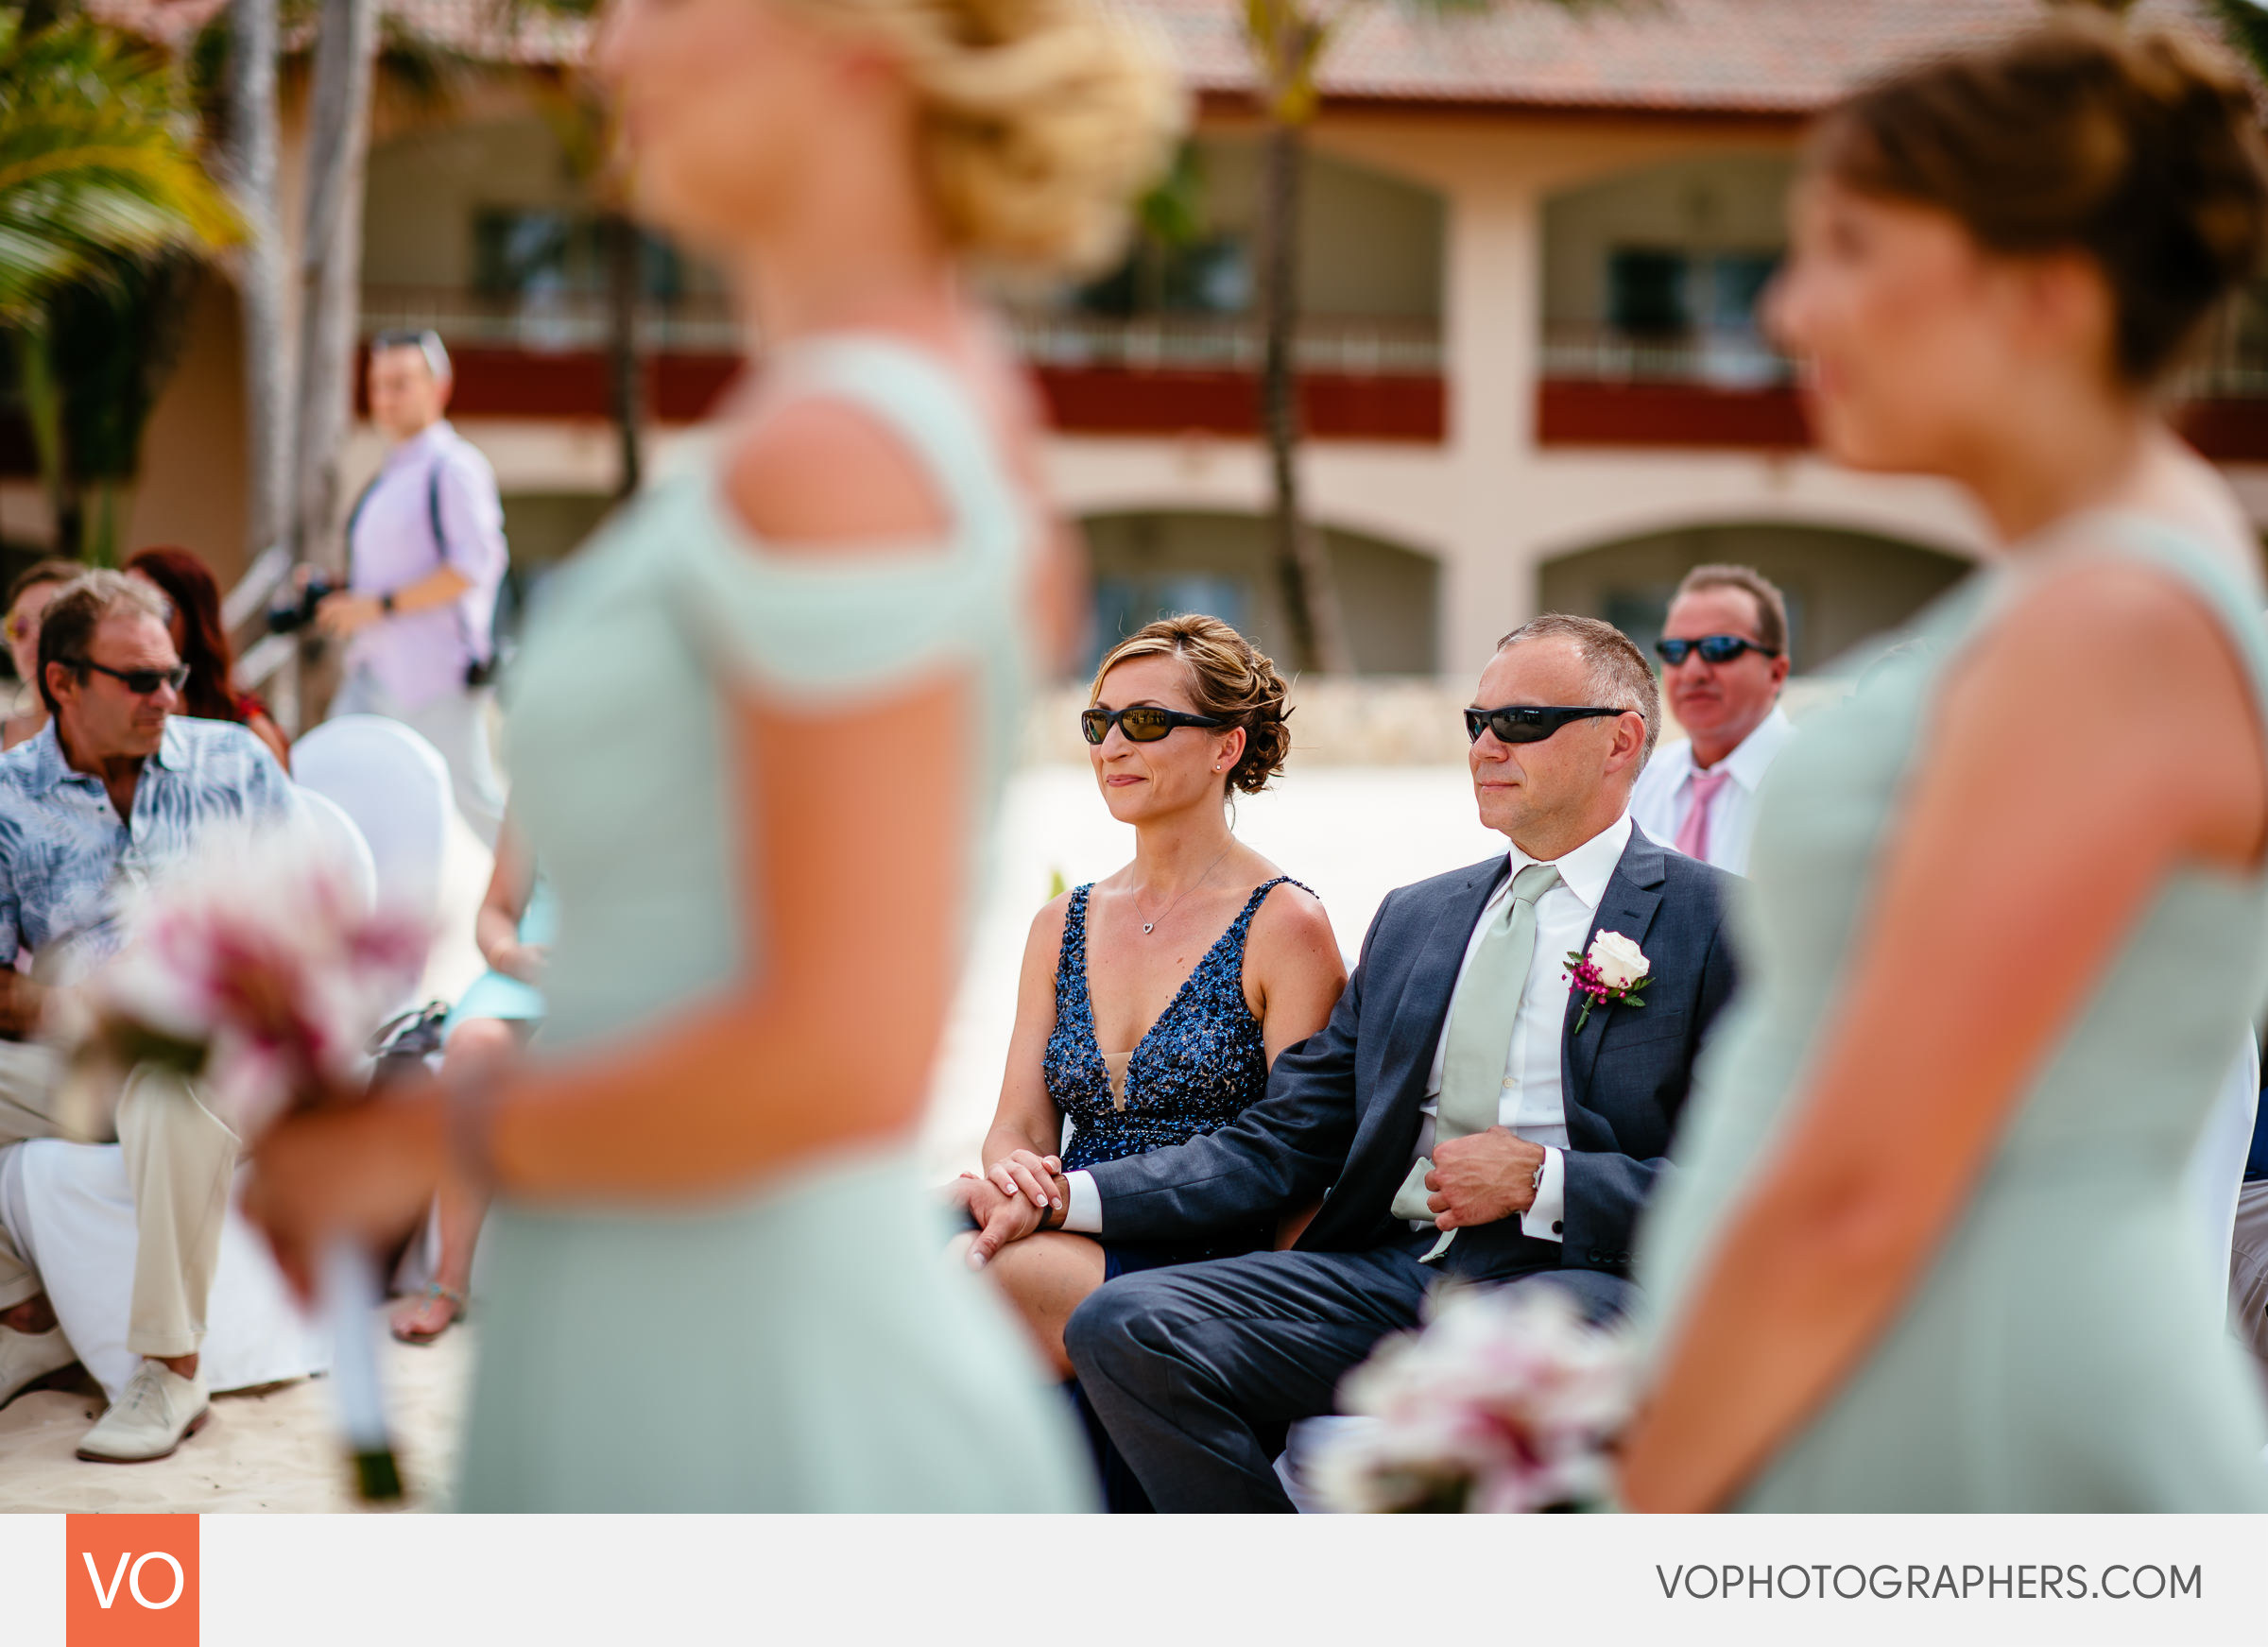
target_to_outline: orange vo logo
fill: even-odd
[[[71,1515],[66,1518],[67,1647],[198,1647],[199,1637],[199,1520],[196,1515]]]

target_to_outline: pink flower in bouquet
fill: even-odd
[[[111,1047],[123,1064],[156,1055],[203,1078],[205,1102],[241,1136],[250,1137],[302,1093],[347,1087],[357,1074],[370,1033],[414,985],[430,941],[429,923],[398,911],[370,908],[352,871],[312,832],[290,828],[257,832],[215,831],[188,859],[145,889],[127,916],[127,944],[86,985],[79,1040]]]
[[[1547,1284],[1512,1289],[1446,1289],[1423,1330],[1387,1339],[1340,1387],[1341,1410],[1373,1421],[1340,1429],[1325,1445],[1316,1463],[1317,1489],[1333,1507],[1349,1511],[1431,1509],[1513,1513],[1603,1502],[1611,1488],[1610,1444],[1630,1416],[1636,1390],[1636,1359],[1622,1333],[1588,1325],[1569,1295]]]

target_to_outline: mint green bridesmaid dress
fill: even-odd
[[[2184,1175],[2231,1059],[2268,996],[2268,877],[2191,868],[2168,881],[2032,1082],[1966,1207],[1878,1344],[1748,1485],[1738,1507],[1757,1511],[2222,1511],[2268,1509],[2260,1400],[2224,1329],[2225,1253],[2208,1253]],[[1912,773],[1929,757],[1929,720],[1951,668],[2026,574],[2014,562],[1981,574],[1939,604],[1844,704],[1809,719],[1772,770],[1761,798],[1742,920],[1743,994],[1703,1058],[1673,1172],[1641,1235],[1640,1278],[1657,1347],[1696,1284],[1714,1241],[1778,1141],[1822,1027],[1831,1019]],[[2039,553],[2138,558],[2186,585],[2221,621],[2268,713],[2268,652],[2259,583],[2164,525],[2131,516],[2096,515],[2065,527],[2066,543]],[[2070,805],[2085,806],[2089,774],[2072,772]],[[1962,967],[1957,934],[1949,934],[1945,966]]]
[[[949,1256],[935,1191],[919,1180],[907,1142],[845,1148],[733,1195],[668,1207],[502,1201],[489,1221],[477,1379],[462,1456],[459,1507],[476,1511],[1074,1510],[1091,1500],[1070,1418],[1004,1304]],[[737,878],[743,835],[725,724],[728,694],[746,691],[825,711],[888,698],[958,666],[978,681],[983,716],[966,729],[976,801],[965,820],[974,886],[1026,691],[1025,588],[1033,532],[981,418],[953,376],[917,350],[879,337],[836,335],[779,351],[767,369],[767,392],[850,402],[893,429],[927,470],[954,522],[947,540],[842,558],[775,555],[735,523],[713,462],[627,508],[547,588],[516,671],[509,725],[516,811],[557,901],[541,1058],[563,1062],[666,1033],[671,1015],[783,958],[744,931]],[[665,1101],[639,1124],[670,1126]]]

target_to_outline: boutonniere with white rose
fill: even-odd
[[[1652,963],[1634,940],[1617,932],[1600,932],[1592,940],[1588,955],[1573,951],[1567,953],[1567,969],[1572,987],[1587,997],[1574,1028],[1579,1034],[1593,1007],[1609,1003],[1643,1007],[1641,993],[1649,980]]]

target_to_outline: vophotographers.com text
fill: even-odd
[[[1727,1563],[1654,1567],[1664,1599],[1718,1600],[2203,1600],[2202,1565],[2111,1564],[2093,1570],[2079,1564],[1938,1565],[1910,1564],[1811,1564],[1758,1565]]]

